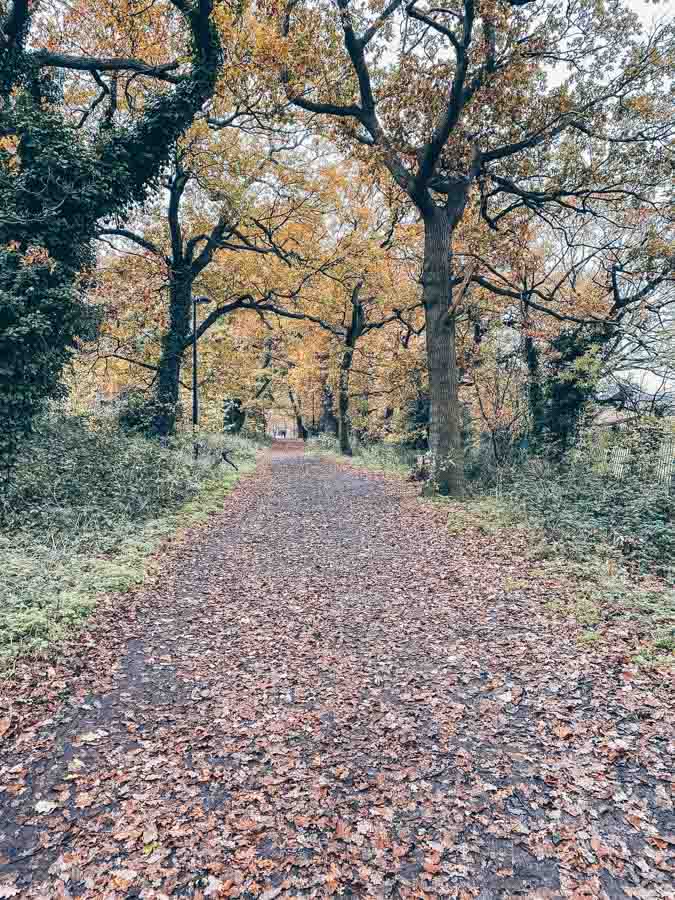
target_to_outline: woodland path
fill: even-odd
[[[163,552],[156,580],[137,594],[102,604],[85,636],[52,665],[24,663],[11,686],[13,726],[0,750],[0,898],[103,898],[227,897],[578,898],[672,898],[672,806],[666,785],[669,729],[662,676],[631,668],[620,650],[580,649],[575,625],[545,611],[546,584],[538,596],[508,587],[524,575],[523,562],[476,531],[453,537],[446,529],[442,507],[419,501],[417,487],[290,451],[267,453],[256,473],[241,481],[218,516]]]

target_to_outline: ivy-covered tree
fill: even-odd
[[[138,60],[67,56],[32,48],[31,33],[39,3],[17,0],[0,8],[0,359],[0,461],[9,466],[43,402],[61,393],[60,376],[78,341],[92,336],[94,321],[82,297],[94,263],[93,241],[100,220],[125,214],[131,207],[143,203],[167,163],[171,149],[213,93],[221,62],[221,42],[213,20],[213,0],[170,0],[170,9],[181,17],[188,31],[188,65],[149,66]],[[103,87],[109,106],[98,122],[85,130],[66,115],[59,72],[70,69],[89,72]],[[172,83],[173,89],[145,97],[141,117],[126,116],[124,124],[117,124],[115,91],[105,84],[103,72],[125,73]]]
[[[100,360],[116,358],[155,372],[148,410],[155,434],[166,437],[174,432],[180,405],[181,379],[188,351],[195,339],[192,327],[193,299],[202,294],[211,302],[198,325],[196,339],[218,342],[217,331],[223,327],[225,318],[242,310],[264,312],[273,303],[298,302],[299,295],[327,261],[319,261],[319,250],[312,239],[313,229],[324,239],[326,212],[331,209],[329,191],[312,172],[306,156],[299,153],[295,160],[260,137],[254,147],[234,129],[213,133],[200,121],[178,145],[158,199],[141,220],[121,228],[108,223],[99,230],[99,238],[113,249],[106,267],[100,267],[97,291],[103,307],[110,307],[112,297],[121,316],[103,326],[97,354]],[[138,339],[139,321],[144,312],[160,324],[144,329],[144,339]]]
[[[584,230],[579,228],[578,217],[556,221],[556,230],[544,241],[542,223],[537,229],[538,244],[529,237],[527,245],[500,266],[498,260],[477,257],[472,277],[475,284],[488,291],[484,296],[487,327],[499,331],[506,323],[520,333],[519,351],[527,376],[529,447],[560,461],[574,444],[576,433],[590,404],[618,367],[625,372],[651,365],[667,382],[669,367],[663,356],[665,347],[660,335],[663,323],[671,320],[675,303],[675,258],[672,251],[673,229],[668,198],[658,190],[653,197],[637,198],[626,214],[612,221],[617,211],[597,198],[593,210],[597,220],[604,216],[604,228],[595,221]]]

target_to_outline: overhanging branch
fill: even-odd
[[[179,67],[179,63],[173,62],[158,66],[153,66],[136,59],[128,58],[102,58],[82,56],[71,56],[52,52],[45,50],[39,50],[30,54],[30,58],[42,67],[59,68],[90,72],[121,72],[126,71],[179,85],[186,77],[172,74]]]

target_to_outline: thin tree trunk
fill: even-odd
[[[346,346],[342,357],[339,376],[338,417],[338,433],[340,454],[351,457],[352,453],[350,434],[349,407],[349,382],[354,350],[353,346]]]
[[[300,407],[291,389],[289,387],[288,392],[289,397],[296,421],[296,425],[299,439],[300,438],[305,442],[308,437],[308,432],[304,424]]]
[[[432,480],[434,488],[439,494],[462,498],[464,491],[461,409],[458,396],[458,376],[455,345],[456,335],[455,320],[450,310],[451,305],[450,258],[451,228],[447,211],[440,208],[424,217],[425,237],[423,276],[423,295],[426,324],[426,341],[429,376],[430,408],[430,431],[429,440],[432,463]]]
[[[174,433],[176,421],[180,387],[180,375],[183,355],[190,333],[191,282],[184,277],[171,280],[170,293],[169,326],[162,339],[155,403],[154,430],[161,437]]]

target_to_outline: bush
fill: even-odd
[[[168,446],[120,431],[113,419],[52,414],[38,422],[36,431],[0,490],[0,554],[3,576],[0,585],[0,657],[37,648],[68,633],[92,607],[98,594],[126,590],[143,579],[146,558],[163,536],[176,529],[186,517],[219,508],[223,493],[237,476],[232,468],[220,463],[220,452],[224,446],[240,469],[252,465],[258,445],[239,437],[206,436],[207,451],[194,461],[191,436],[179,436]]]
[[[309,437],[305,445],[307,451],[310,452],[334,454],[339,454],[339,443],[336,436],[326,432]]]
[[[633,470],[620,477],[595,472],[590,460],[581,458],[563,469],[534,458],[507,473],[503,489],[505,497],[522,509],[527,518],[545,529],[552,539],[574,545],[577,551],[592,554],[597,544],[603,544],[640,568],[665,576],[675,560],[675,500],[669,493],[667,485],[655,479],[647,478]]]
[[[417,458],[422,455],[422,451],[406,444],[379,442],[367,444],[356,443],[354,447],[354,458],[358,463],[371,468],[408,474],[416,465]]]
[[[3,526],[18,532],[33,532],[37,529],[66,541],[76,537],[82,541],[119,521],[141,521],[168,508],[174,508],[193,496],[198,488],[198,478],[182,457],[147,440],[127,436],[116,429],[113,422],[80,416],[60,416],[43,419],[5,485],[0,498],[0,513]]]
[[[117,425],[126,435],[134,435],[153,436],[153,425],[157,412],[157,405],[156,400],[140,391],[129,391],[119,405],[116,414]]]

